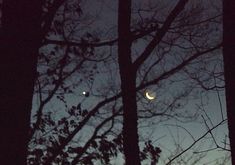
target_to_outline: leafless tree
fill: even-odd
[[[139,133],[139,141],[137,129],[141,132],[146,124],[149,129],[155,125],[168,121],[175,120],[183,123],[197,120],[201,111],[187,109],[188,102],[192,99],[196,100],[201,91],[223,90],[223,77],[220,52],[221,44],[221,15],[216,8],[204,1],[200,2],[182,0],[175,2],[170,1],[165,2],[161,1],[154,3],[149,1],[145,3],[138,1],[132,1],[132,8],[124,3],[126,14],[120,17],[119,30],[117,35],[117,21],[111,22],[108,31],[100,31],[101,23],[97,23],[85,8],[89,8],[89,2],[78,3],[71,0],[58,5],[48,3],[44,11],[56,11],[55,15],[50,17],[53,21],[48,34],[43,40],[44,45],[41,49],[38,68],[39,73],[35,92],[39,99],[39,104],[33,121],[31,134],[30,153],[31,157],[29,162],[37,162],[39,157],[41,164],[63,163],[67,162],[88,164],[99,159],[106,163],[110,161],[109,156],[114,156],[119,152],[123,152],[122,144],[126,158],[126,162],[136,160],[138,165],[142,159],[148,156],[141,154],[138,148],[143,151],[144,146],[154,147],[155,155],[151,159],[156,163],[159,156],[159,149],[144,139],[143,135]],[[143,96],[146,89],[156,92],[157,100],[151,102]],[[48,106],[52,102],[61,106],[55,106],[54,113]],[[117,7],[103,0],[101,6]],[[127,154],[133,151],[140,156],[140,160],[136,159],[137,156]],[[122,122],[127,123],[124,127],[123,136],[122,135]],[[109,17],[115,17],[120,11],[109,15]],[[99,11],[97,18],[105,15]],[[120,64],[120,79],[117,75],[119,71],[118,64]],[[209,10],[205,10],[204,6],[212,6]],[[83,90],[90,93],[82,95]],[[135,134],[135,141],[130,139]],[[43,147],[43,149],[35,147],[35,145]],[[121,24],[126,20],[128,24]],[[128,54],[129,61],[124,54]],[[105,151],[104,146],[110,149]],[[189,150],[186,148],[182,154]],[[76,101],[70,101],[74,97]],[[121,97],[125,104],[121,103]],[[87,6],[82,9],[82,5]],[[207,131],[206,135],[211,134]]]

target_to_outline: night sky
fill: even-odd
[[[216,0],[195,0],[189,2],[184,10],[176,19],[162,40],[152,52],[148,59],[139,68],[136,81],[139,119],[139,132],[140,148],[143,148],[145,142],[151,140],[154,146],[158,146],[162,150],[159,160],[159,165],[163,165],[196,141],[210,129],[226,118],[222,58],[221,49],[214,50],[193,60],[176,72],[166,76],[156,83],[151,83],[193,55],[214,47],[220,43],[222,39],[221,2]],[[50,113],[53,119],[57,122],[64,117],[69,117],[69,109],[73,106],[79,106],[89,112],[100,102],[120,93],[120,82],[117,55],[117,42],[111,45],[96,46],[85,53],[85,57],[81,56],[82,50],[75,46],[66,47],[65,45],[46,44],[40,48],[41,57],[38,64],[39,79],[36,85],[33,106],[32,122],[35,121],[34,113],[40,106],[40,98],[46,99],[55,86],[52,81],[58,77],[59,71],[58,64],[63,57],[68,47],[69,51],[68,56],[63,72],[64,75],[74,71],[70,76],[64,80],[63,87],[59,87],[52,98],[43,108],[44,115]],[[80,43],[84,40],[88,42],[103,42],[117,40],[117,13],[118,1],[98,0],[81,1],[80,6],[83,14],[74,12],[77,4],[72,0],[66,3],[68,11],[64,14],[66,8],[60,7],[52,26],[52,30],[47,37],[48,41],[66,41]],[[212,130],[213,136],[209,133],[184,154],[173,162],[178,165],[186,161],[188,165],[202,157],[196,165],[208,164],[215,165],[217,160],[220,165],[231,165],[230,161],[222,162],[225,158],[229,156],[229,152],[221,149],[229,147],[223,143],[228,143],[228,133],[226,121]],[[166,0],[148,0],[144,1],[138,0],[133,0],[132,27],[131,31],[137,34],[149,28],[156,22],[161,29],[166,18],[178,1]],[[73,138],[72,146],[84,145],[86,141],[92,134],[95,126],[112,113],[112,109],[118,109],[122,107],[121,98],[102,106],[97,114],[89,120],[84,128]],[[152,33],[134,41],[132,45],[132,60],[137,59],[151,40],[156,32]],[[122,130],[122,116],[115,117],[113,129],[107,136],[111,139]],[[122,155],[120,154],[112,163],[116,165],[122,164]],[[110,127],[110,121],[99,132],[100,134]],[[150,100],[145,97],[147,90],[154,99]],[[35,135],[36,139],[45,135],[39,131]],[[47,71],[51,69],[55,71],[49,77]],[[32,144],[31,148],[44,146]],[[80,118],[73,119],[79,123]],[[82,92],[89,92],[85,96]],[[222,148],[216,148],[217,144]],[[49,125],[46,129],[51,129]],[[144,164],[149,164],[146,160]]]

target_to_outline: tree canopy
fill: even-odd
[[[41,4],[40,26],[39,33],[27,33],[27,28],[20,36],[38,37],[37,66],[37,73],[33,74],[35,80],[29,137],[28,154],[27,163],[44,165],[57,164],[125,164],[132,165],[145,164],[195,164],[199,163],[224,164],[229,163],[229,155],[228,132],[221,132],[226,126],[227,117],[224,108],[224,80],[222,51],[222,14],[221,1],[195,0],[171,0],[143,1],[139,0],[117,1],[100,0],[94,1],[58,0],[54,1],[46,0]],[[15,86],[20,97],[25,92],[22,83]],[[155,97],[151,101],[146,97],[146,92]],[[24,53],[17,53],[15,48],[14,57]],[[22,64],[17,67],[24,66],[25,58],[23,58]],[[10,61],[5,65],[14,66]],[[218,154],[218,150],[223,150],[222,154]],[[209,157],[216,154],[215,158]],[[18,74],[18,80],[22,76]],[[26,10],[28,15],[30,10]]]

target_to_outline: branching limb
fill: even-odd
[[[213,130],[217,128],[219,126],[223,124],[228,120],[226,119],[224,120],[223,120],[209,130],[205,133],[199,138],[197,139],[189,146],[184,150],[175,156],[166,163],[166,165],[169,165],[176,159],[189,150],[198,142],[204,138],[206,136]]]
[[[136,71],[142,63],[147,59],[154,49],[161,41],[162,39],[165,35],[173,22],[178,15],[184,8],[188,0],[180,0],[178,3],[166,19],[165,23],[163,25],[158,31],[152,40],[147,46],[143,52],[136,60],[134,63],[134,67]]]

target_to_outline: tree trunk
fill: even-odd
[[[4,0],[2,8],[2,26],[0,30],[0,54],[1,58],[0,63],[0,118],[0,129],[1,133],[0,144],[0,163],[6,165],[26,165],[27,149],[28,138],[30,126],[30,119],[34,82],[36,75],[36,67],[38,51],[40,39],[40,23],[41,7],[40,0]]]
[[[137,115],[136,91],[136,73],[133,67],[131,56],[131,35],[130,30],[131,8],[131,0],[119,0],[118,23],[118,30],[119,36],[118,47],[119,65],[121,81],[122,98],[124,115],[123,128],[123,143],[125,159],[125,164],[130,165],[140,165],[139,150],[138,142]]]
[[[223,3],[223,14],[224,12],[223,19],[223,47],[224,67],[225,79],[226,99],[227,112],[228,120],[228,124],[229,134],[231,153],[232,160],[232,164],[235,164],[235,112],[235,77],[234,79],[235,71],[235,9],[235,1],[233,0],[224,0]]]

